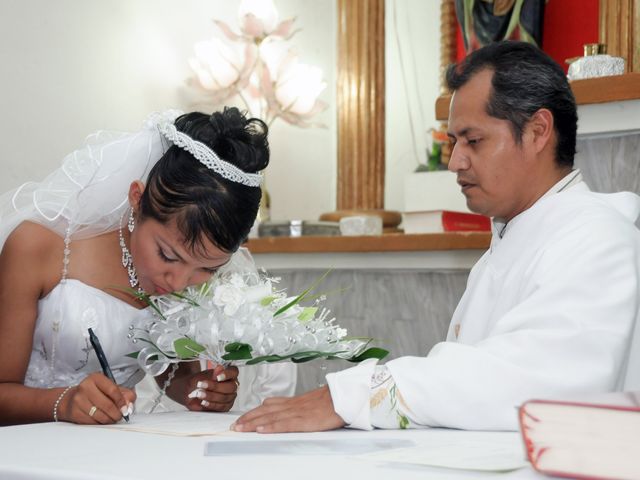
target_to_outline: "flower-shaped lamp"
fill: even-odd
[[[236,95],[242,100],[250,113],[270,124],[277,118],[299,127],[322,126],[311,122],[312,118],[326,108],[326,104],[318,99],[326,86],[320,68],[299,62],[297,53],[286,43],[295,33],[293,29],[294,18],[279,21],[279,15],[272,0],[241,0],[238,12],[239,34],[221,20],[213,20],[223,35],[194,44],[194,56],[189,63],[196,76],[197,84],[205,93],[210,104],[219,104]]]

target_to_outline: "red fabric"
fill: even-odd
[[[543,50],[549,54],[553,59],[567,71],[568,65],[564,62],[568,58],[583,55],[583,45],[587,43],[599,43],[599,0],[549,0],[545,8],[543,32]]]

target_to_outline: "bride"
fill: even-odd
[[[144,376],[135,360],[125,355],[133,350],[127,339],[129,327],[151,313],[131,290],[158,296],[204,282],[219,269],[228,268],[254,222],[260,200],[261,171],[270,161],[266,125],[259,119],[248,119],[234,107],[210,115],[195,113],[180,115],[174,111],[151,115],[140,132],[129,134],[100,131],[88,138],[86,146],[66,157],[61,167],[39,183],[28,183],[0,198],[0,424],[58,421],[92,424],[112,424],[132,412],[136,394],[133,388]],[[183,364],[158,379],[161,386],[154,407],[163,393],[190,410],[227,411],[234,405],[238,391],[238,369],[218,367],[203,371],[193,364]],[[290,394],[293,381],[290,365],[262,367],[248,374],[251,398],[245,400],[245,407],[256,406],[265,395]],[[115,378],[115,383],[103,375],[87,334],[90,327],[99,337]]]

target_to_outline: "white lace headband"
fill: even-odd
[[[157,126],[162,135],[174,144],[190,153],[204,165],[228,180],[251,187],[260,187],[263,176],[259,173],[248,173],[243,171],[234,165],[221,159],[213,150],[203,143],[193,139],[186,134],[177,130],[174,123],[164,122],[159,122]]]

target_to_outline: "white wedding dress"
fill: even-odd
[[[152,114],[139,132],[129,133],[100,131],[88,137],[84,147],[67,155],[61,166],[40,182],[30,182],[0,196],[0,250],[11,232],[23,221],[34,221],[57,233],[69,247],[66,256],[73,262],[73,241],[116,230],[128,205],[128,188],[133,180],[145,181],[149,171],[167,148],[158,130],[158,122],[174,119],[179,112],[169,111],[160,114]],[[39,301],[31,355],[24,382],[29,387],[49,388],[79,384],[89,373],[102,371],[88,339],[87,329],[91,327],[99,338],[117,382],[131,388],[146,376],[136,361],[126,355],[137,349],[128,338],[129,328],[152,314],[147,309],[139,310],[102,290],[87,285],[76,279],[64,279],[66,268],[61,264],[61,282],[47,295]],[[239,395],[233,410],[242,410],[256,406],[267,396],[292,395],[295,389],[296,369],[294,364],[287,363],[241,367]],[[146,412],[160,391],[152,378],[136,386],[139,396],[137,410]],[[155,411],[175,409],[179,405],[165,398]]]
[[[117,383],[130,389],[145,376],[140,369],[136,360],[125,355],[132,352],[134,347],[128,340],[129,325],[135,324],[151,314],[146,309],[140,310],[116,298],[101,290],[74,279],[68,279],[55,286],[52,291],[38,302],[38,315],[35,328],[31,356],[25,379],[25,385],[40,388],[61,387],[78,384],[88,375],[93,372],[101,372],[101,367],[89,341],[88,328],[92,328],[100,341]]]

